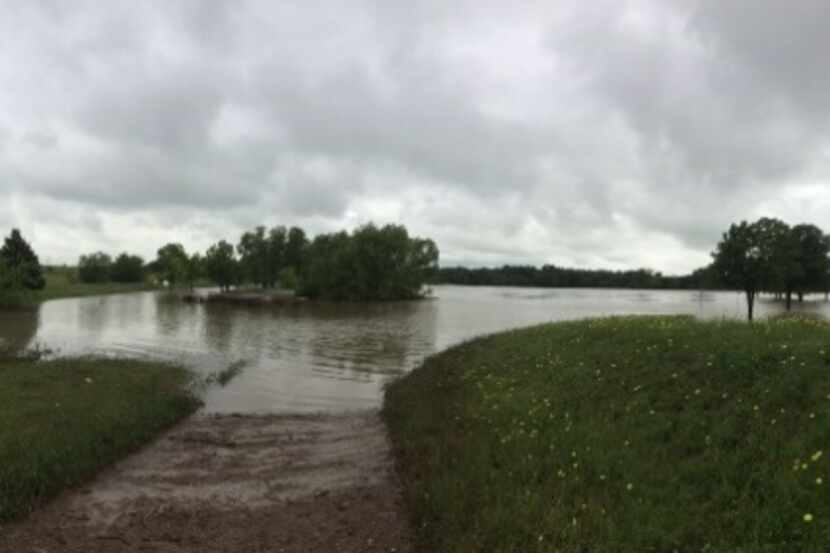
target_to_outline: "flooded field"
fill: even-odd
[[[206,413],[267,413],[332,412],[378,407],[383,385],[389,378],[414,368],[424,357],[474,336],[544,322],[616,314],[690,314],[702,318],[745,317],[745,304],[741,294],[724,292],[501,288],[437,286],[432,300],[379,304],[311,304],[253,307],[186,303],[156,292],[49,301],[34,311],[0,312],[0,340],[17,348],[34,347],[47,348],[59,355],[94,354],[172,360],[209,376],[233,366],[242,369],[227,387],[214,387],[206,393]],[[830,305],[817,298],[796,308],[820,315],[830,312]],[[759,318],[780,312],[781,304],[761,300],[757,308]]]

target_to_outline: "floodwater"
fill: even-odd
[[[432,300],[378,304],[348,304],[308,303],[294,305],[257,307],[185,303],[163,293],[153,292],[48,301],[36,311],[0,311],[0,344],[20,349],[36,347],[53,350],[56,355],[111,355],[165,360],[181,363],[206,376],[236,363],[244,363],[244,370],[226,387],[211,387],[205,394],[205,411],[215,413],[335,412],[379,406],[384,382],[417,366],[427,356],[474,336],[544,322],[617,314],[689,314],[702,318],[745,317],[745,303],[742,294],[726,292],[511,288],[436,286]],[[830,315],[830,304],[817,299],[795,307],[821,316]],[[755,312],[759,318],[781,312],[781,305],[760,299]]]

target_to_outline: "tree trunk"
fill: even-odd
[[[791,290],[787,290],[785,297],[785,299],[786,311],[790,311],[792,306],[792,292]]]
[[[746,290],[746,294],[748,313],[748,321],[753,322],[754,310],[755,290]]]
[[[798,294],[798,299],[799,303],[803,303],[804,299],[804,293],[803,291],[799,291]]]

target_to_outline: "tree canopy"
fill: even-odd
[[[157,265],[161,278],[171,286],[175,286],[184,283],[187,279],[190,259],[183,246],[178,243],[169,243],[158,250],[157,257]]]
[[[727,286],[745,291],[747,302],[748,318],[752,321],[754,314],[754,302],[758,293],[763,291],[782,294],[789,310],[793,292],[801,297],[809,291],[828,290],[828,254],[830,243],[822,231],[814,225],[803,224],[791,227],[781,220],[764,217],[753,223],[744,221],[730,226],[713,253],[713,267],[720,281]]]
[[[132,255],[125,252],[119,255],[113,263],[111,270],[111,278],[114,282],[125,283],[135,283],[144,281],[144,261],[140,256]]]
[[[221,290],[226,291],[230,289],[230,286],[237,282],[238,274],[238,267],[234,252],[234,247],[226,241],[222,240],[208,249],[204,257],[205,270],[207,277],[217,284]]]
[[[113,263],[111,257],[107,254],[103,252],[97,252],[87,255],[82,255],[79,260],[78,267],[78,276],[80,281],[84,283],[101,283],[110,281]]]
[[[304,262],[300,280],[300,294],[310,297],[337,300],[379,300],[410,299],[422,296],[422,287],[434,274],[438,266],[439,251],[432,241],[419,238],[410,238],[405,227],[398,225],[387,225],[379,228],[371,223],[357,229],[352,233],[343,232],[319,235],[311,242]]]
[[[39,259],[31,247],[22,236],[18,229],[13,229],[9,237],[5,238],[4,244],[0,251],[0,256],[7,270],[12,270],[23,287],[32,290],[41,290],[46,285]]]

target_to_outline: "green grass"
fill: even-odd
[[[130,453],[197,408],[199,402],[186,390],[191,376],[184,369],[158,364],[127,360],[71,359],[39,362],[29,359],[0,359],[0,522],[24,515],[65,488],[83,483],[103,468]]]
[[[632,317],[591,320],[541,326],[479,339],[430,358],[424,365],[388,388],[383,413],[389,427],[420,549],[426,552],[760,552],[823,552],[830,541],[830,325],[811,320],[782,320],[749,324],[738,322],[700,322],[687,318]]]
[[[38,301],[45,301],[63,298],[93,296],[152,290],[159,288],[146,282],[126,284],[110,282],[106,283],[90,284],[78,282],[73,269],[61,268],[51,268],[44,272],[46,287],[34,295]]]

